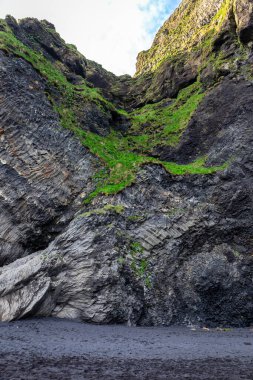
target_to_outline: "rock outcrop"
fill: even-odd
[[[78,319],[96,323],[122,323],[146,325],[168,325],[174,323],[190,323],[213,326],[247,326],[253,323],[253,158],[252,154],[253,132],[253,50],[253,15],[252,2],[248,0],[184,1],[159,31],[150,50],[138,56],[136,77],[117,77],[82,56],[74,47],[64,42],[49,22],[26,18],[18,22],[10,16],[0,22],[0,206],[1,213],[0,234],[0,320],[4,321],[33,316],[52,316]]]

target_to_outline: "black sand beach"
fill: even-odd
[[[222,330],[179,327],[150,327],[103,326],[89,325],[74,321],[51,319],[33,319],[0,324],[0,380],[29,379],[71,379],[75,380],[84,379],[199,379],[224,380],[253,379],[253,328],[237,329],[226,329]]]

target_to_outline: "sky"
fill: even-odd
[[[150,48],[154,37],[157,31],[163,23],[177,6],[180,0],[0,0],[0,18],[4,18],[8,13],[18,19],[29,17],[35,17],[41,20],[46,19],[55,25],[56,29],[67,43],[71,43],[77,46],[78,50],[87,58],[102,64],[104,68],[118,75],[127,74],[133,75],[135,71],[135,66],[137,54],[141,51]]]

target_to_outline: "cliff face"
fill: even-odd
[[[156,35],[150,50],[139,53],[137,61],[137,75],[145,72],[154,71],[163,61],[169,57],[173,57],[191,50],[197,45],[201,43],[205,38],[215,30],[217,31],[225,20],[227,8],[229,1],[217,0],[212,0],[208,2],[205,0],[184,0],[167,21],[165,22]]]
[[[64,42],[50,23],[27,18],[18,22],[10,16],[0,22],[0,243],[0,320],[9,320],[32,316],[58,316],[99,323],[123,323],[149,325],[167,325],[173,323],[196,323],[215,326],[222,325],[246,326],[253,322],[253,244],[252,195],[253,90],[252,71],[253,13],[252,4],[249,0],[225,1],[188,0],[183,2],[159,31],[150,50],[138,56],[136,77],[117,77],[82,56],[75,47]]]
[[[250,42],[252,38],[252,2],[243,0],[237,0],[233,1],[229,0],[212,0],[208,2],[205,0],[184,0],[167,21],[163,25],[158,32],[150,49],[139,53],[137,61],[137,75],[147,72],[154,71],[165,61],[181,54],[190,53],[193,51],[200,51],[203,47],[212,37],[217,38],[225,33],[231,36],[235,29],[241,40],[244,43]]]

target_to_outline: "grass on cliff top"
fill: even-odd
[[[96,134],[85,131],[77,123],[75,115],[75,93],[77,88],[79,94],[90,101],[94,101],[111,110],[115,110],[115,106],[102,97],[98,90],[89,88],[86,84],[77,87],[68,82],[63,73],[40,53],[34,51],[20,42],[8,29],[5,33],[0,31],[0,49],[10,52],[28,62],[47,80],[48,84],[59,89],[64,99],[60,104],[48,95],[55,109],[58,113],[63,127],[69,129],[78,137],[82,144],[101,160],[106,169],[105,173],[97,182],[96,189],[86,198],[87,203],[99,194],[115,194],[130,185],[135,181],[138,170],[142,165],[151,163],[161,165],[169,172],[174,175],[197,174],[209,174],[224,169],[226,165],[214,167],[205,167],[205,159],[201,158],[188,165],[181,165],[170,162],[164,162],[148,155],[148,150],[166,139],[168,145],[177,143],[190,118],[203,96],[199,84],[195,84],[181,91],[175,102],[167,107],[162,104],[146,106],[130,115],[133,122],[133,130],[138,136],[123,137],[112,131],[108,137],[102,137]],[[138,134],[146,122],[150,127],[145,135]],[[116,111],[125,115],[125,111]]]

